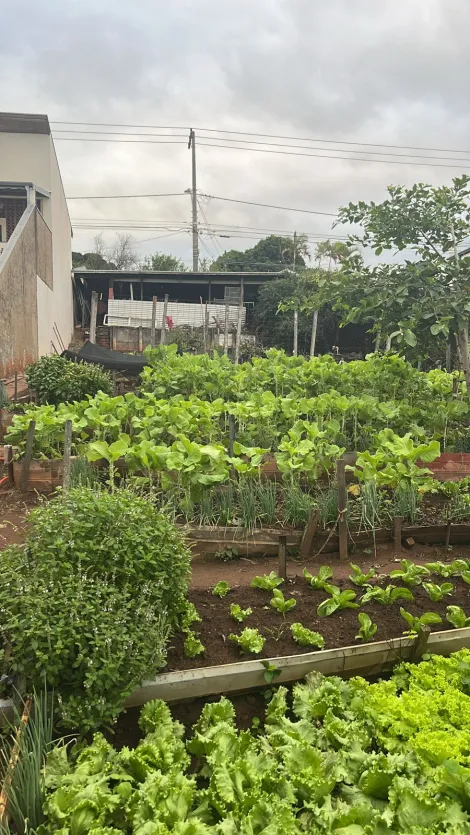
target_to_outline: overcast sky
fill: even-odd
[[[420,182],[444,183],[466,170],[470,174],[470,115],[468,103],[470,0],[237,0],[17,0],[2,8],[2,111],[46,113],[52,121],[195,127],[198,141],[198,188],[205,193],[243,200],[331,212],[350,200],[382,200],[387,184]],[[56,147],[67,196],[182,192],[191,185],[190,153],[186,144],[154,144],[66,141],[58,137],[78,135],[55,133]],[[186,224],[190,219],[190,197],[70,202],[71,219],[165,222]],[[328,237],[331,218],[206,200],[203,208],[210,226],[219,230],[221,224],[313,233]],[[336,154],[325,140],[391,144],[453,150],[449,161],[435,160],[440,165],[463,166],[452,168],[329,159]],[[202,146],[206,128],[319,139],[316,158]],[[141,256],[159,249],[191,261],[191,241],[186,231],[156,240],[146,240],[169,232],[163,229],[134,232]],[[209,252],[252,246],[256,241],[230,235],[231,239],[202,237]],[[74,228],[74,250],[90,249],[95,232]],[[345,144],[336,155],[351,155],[353,149]],[[104,233],[110,243],[114,232]],[[289,144],[288,139],[269,140]]]

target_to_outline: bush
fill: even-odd
[[[76,363],[58,355],[42,356],[34,363],[26,368],[25,377],[29,387],[36,395],[39,404],[55,404],[83,400],[87,395],[94,396],[100,391],[109,394],[113,394],[113,386],[110,374],[98,366],[85,363]]]
[[[13,547],[3,552],[0,576],[0,636],[9,651],[4,659],[4,673],[16,677],[21,689],[46,682],[56,689],[59,697],[62,724],[85,731],[108,723],[118,714],[127,695],[146,677],[152,676],[165,662],[165,644],[185,608],[189,569],[189,553],[177,531],[165,516],[144,499],[126,490],[118,490],[111,494],[86,487],[77,488],[41,506],[31,514],[31,527],[24,547]]]

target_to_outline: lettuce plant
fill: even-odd
[[[271,571],[269,575],[262,575],[256,576],[252,579],[251,583],[251,587],[256,588],[262,589],[268,591],[272,591],[279,586],[284,582],[282,578],[279,578],[275,572]]]
[[[241,623],[245,621],[248,616],[252,614],[252,609],[249,607],[244,609],[238,604],[231,604],[230,609],[230,614],[237,622]]]
[[[189,658],[193,658],[204,653],[205,649],[203,644],[198,637],[193,631],[188,631],[185,638],[184,643],[184,652],[185,656]]]
[[[464,628],[470,626],[470,617],[467,617],[464,611],[461,607],[455,605],[447,606],[446,615],[446,619],[450,624],[456,628]]]
[[[238,635],[232,633],[228,636],[230,641],[237,643],[243,652],[246,653],[259,654],[262,650],[265,643],[265,639],[261,634],[257,628],[246,628]]]
[[[270,601],[270,606],[283,615],[284,615],[296,606],[297,602],[295,598],[285,599],[283,592],[278,589],[273,589],[273,597]]]
[[[356,585],[362,586],[366,586],[368,583],[368,581],[375,577],[376,573],[374,568],[370,568],[366,573],[363,573],[361,568],[357,565],[351,562],[350,565],[352,572],[349,576],[349,580]]]
[[[313,631],[304,626],[299,622],[294,622],[290,627],[292,636],[294,640],[298,645],[304,647],[315,646],[323,650],[325,643],[325,638],[318,632]]]
[[[412,592],[407,588],[399,587],[389,584],[384,588],[377,586],[369,586],[361,598],[361,606],[371,601],[377,602],[383,605],[390,605],[394,603],[398,600],[404,600],[413,601],[414,599]]]
[[[311,587],[317,590],[323,590],[330,591],[330,585],[328,581],[333,577],[333,570],[328,566],[324,565],[320,567],[317,575],[313,575],[308,572],[306,568],[303,569],[303,576]]]
[[[370,641],[377,631],[378,627],[377,624],[373,623],[369,615],[363,612],[358,613],[359,629],[359,633],[355,636],[356,640]]]
[[[223,598],[228,594],[231,589],[229,585],[226,581],[220,581],[212,588],[212,594],[221,598]]]
[[[390,579],[398,579],[407,585],[413,586],[418,585],[422,582],[423,577],[429,576],[429,570],[424,566],[419,565],[407,559],[402,559],[400,565],[401,565],[400,569],[392,570],[390,573]]]
[[[431,582],[427,582],[423,583],[423,587],[427,593],[431,601],[436,602],[442,600],[445,595],[452,595],[454,588],[451,582],[447,582],[440,585]]]
[[[400,613],[403,619],[404,619],[410,628],[403,633],[410,635],[420,633],[424,626],[441,623],[442,619],[436,612],[427,612],[420,616],[415,616],[400,607]]]
[[[340,591],[339,589],[334,591],[331,597],[321,602],[317,608],[317,613],[319,617],[329,616],[338,610],[346,608],[359,608],[359,604],[355,602],[356,594],[353,590],[348,590]]]

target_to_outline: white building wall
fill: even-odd
[[[115,327],[151,327],[152,301],[128,300],[109,300],[106,324]],[[205,305],[195,303],[177,302],[169,302],[167,308],[167,316],[171,317],[175,327],[186,325],[194,327],[200,327],[204,326],[205,310]],[[208,303],[207,307],[209,319],[209,328],[217,328],[215,317],[223,328],[225,321],[225,305]],[[238,320],[238,305],[229,305],[229,326],[235,326]],[[160,329],[163,319],[164,303],[157,301],[156,310],[156,328]],[[242,325],[245,325],[246,311],[243,307],[242,318]]]
[[[71,225],[55,150],[51,136],[44,134],[12,133],[0,132],[0,181],[31,182],[51,193],[51,197],[42,199],[43,216],[52,233],[53,265],[53,291],[45,292],[48,288],[45,284],[42,293],[42,309],[39,317],[39,293],[38,297],[38,340],[40,354],[51,352],[51,341],[59,348],[53,329],[55,321],[64,344],[68,347],[73,331],[73,302],[71,272],[72,267],[71,248]]]
[[[38,354],[41,355],[52,353],[51,339],[56,344],[58,339],[52,338],[51,331],[51,319],[50,314],[53,308],[53,298],[54,294],[39,276],[37,276],[37,305],[38,327]],[[60,351],[59,345],[56,350]]]

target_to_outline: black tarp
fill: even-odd
[[[137,355],[128,354],[117,351],[106,349],[86,341],[82,348],[77,352],[67,350],[62,353],[63,356],[74,361],[84,361],[88,363],[99,365],[109,370],[116,370],[131,375],[138,375],[148,363],[145,357],[141,354]]]

